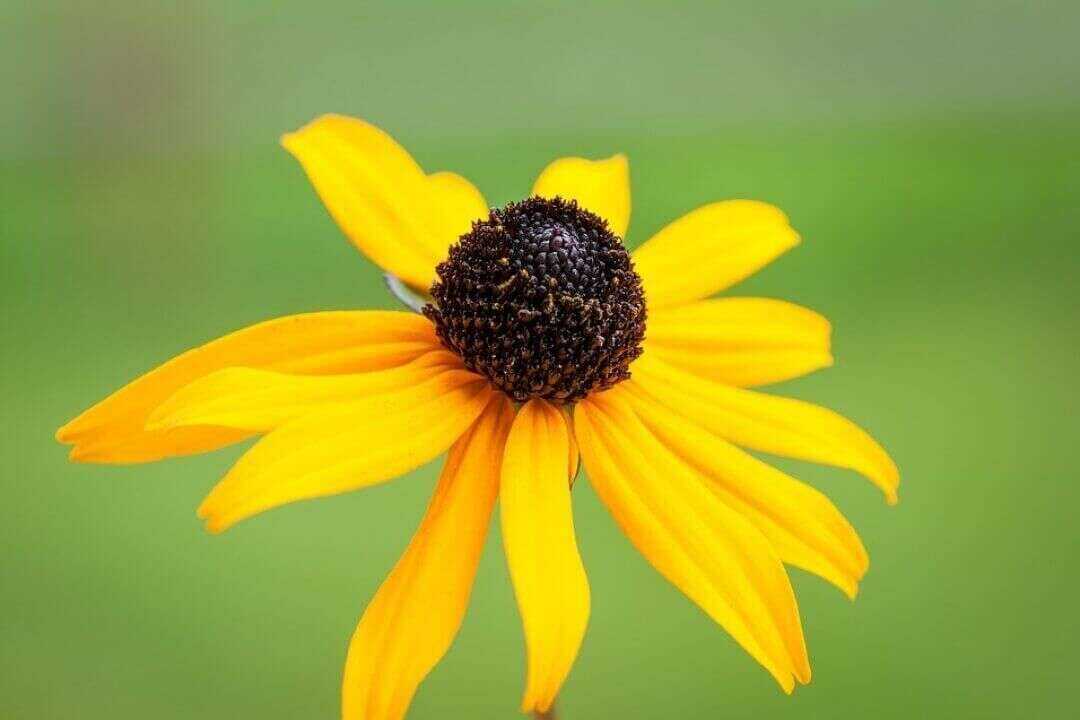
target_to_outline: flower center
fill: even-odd
[[[611,232],[603,219],[579,207],[575,201],[534,197],[493,210],[486,220],[480,220],[450,248],[448,259],[437,266],[438,277],[431,289],[432,302],[424,307],[424,314],[434,322],[440,341],[461,357],[468,368],[482,374],[517,402],[536,397],[568,403],[629,378],[629,364],[640,355],[645,328],[646,311],[641,282],[620,239]]]

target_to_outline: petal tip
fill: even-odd
[[[626,172],[629,168],[629,159],[626,153],[620,152],[600,161],[617,166],[620,171]]]
[[[100,448],[94,444],[88,444],[84,443],[73,445],[68,454],[68,460],[72,462],[86,464],[121,464],[124,462],[112,456],[107,451],[102,452]]]
[[[53,436],[58,443],[65,444],[72,444],[74,434],[71,429],[71,423],[68,423],[57,429]]]
[[[540,697],[537,693],[527,691],[521,702],[520,708],[522,713],[527,714],[534,714],[542,716],[549,712],[554,704],[554,697],[548,698]]]
[[[318,115],[294,130],[283,133],[280,138],[283,144],[287,139],[297,137],[303,134],[307,131],[317,126],[332,122],[351,119],[346,116],[335,113],[325,113]]]
[[[229,526],[222,522],[217,522],[212,520],[206,522],[204,525],[206,532],[212,535],[218,535],[223,533]]]
[[[884,493],[887,505],[894,506],[899,503],[899,498],[898,491],[900,483],[899,470],[891,458],[885,455],[884,460],[885,467],[881,474],[882,489]]]
[[[196,513],[197,517],[203,521],[204,528],[209,534],[216,535],[221,534],[235,523],[235,521],[227,517],[224,513],[211,510],[200,506]]]

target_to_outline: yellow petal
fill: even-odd
[[[488,382],[480,379],[462,386],[457,380],[427,385],[426,395],[387,393],[344,405],[337,405],[303,416],[269,433],[247,452],[205,499],[199,510],[210,531],[217,532],[259,512],[294,501],[340,493],[380,483],[421,466],[446,450],[476,419],[492,395]]]
[[[556,407],[536,398],[521,408],[510,432],[502,465],[500,499],[502,532],[509,569],[524,626],[528,663],[526,688],[522,702],[522,712],[547,712],[577,656],[588,620],[590,599],[588,584],[576,544],[566,463],[570,450],[566,419]]]
[[[830,325],[826,319],[813,311],[783,301],[760,298],[725,298],[698,302],[650,312],[648,320],[647,352],[675,367],[714,381],[739,386],[757,386],[791,379],[830,365]]]
[[[331,215],[354,244],[374,262],[419,290],[427,291],[433,281],[435,265],[444,257],[448,248],[473,220],[487,216],[487,209],[480,193],[463,178],[448,172],[427,176],[409,153],[384,131],[359,119],[336,115],[324,115],[295,132],[284,135],[281,142],[300,162]]]
[[[533,195],[548,198],[561,197],[567,200],[576,200],[580,206],[606,220],[612,232],[620,238],[624,238],[629,224],[631,205],[628,161],[625,155],[618,154],[609,158],[595,161],[577,157],[561,158],[550,163],[537,178],[532,191]]]
[[[143,462],[211,450],[240,440],[250,434],[227,428],[193,427],[148,431],[144,428],[150,413],[178,390],[201,377],[230,366],[245,366],[293,373],[316,374],[378,370],[410,362],[425,353],[441,347],[430,322],[414,313],[373,311],[311,313],[270,320],[233,333],[182,354],[137,379],[77,417],[57,432],[58,441],[74,445],[71,459],[90,462],[121,463]]]
[[[868,569],[868,557],[858,535],[839,511],[822,493],[757,459],[667,408],[639,390],[632,379],[623,386],[633,398],[631,403],[636,414],[663,445],[706,481],[707,485],[724,504],[746,517],[765,535],[784,562],[814,573],[833,583],[852,598],[857,594],[858,583]]]
[[[798,400],[768,395],[705,380],[679,370],[646,353],[631,366],[635,384],[655,399],[714,433],[739,445],[756,450],[855,470],[874,482],[884,493],[890,505],[897,501],[899,472],[885,450],[858,426],[833,411]]]
[[[799,235],[789,226],[787,217],[777,208],[762,202],[743,200],[729,200],[700,207],[668,225],[633,253],[634,264],[642,279],[649,310],[676,305],[706,297],[724,289],[747,277],[799,242]]]
[[[460,236],[470,231],[473,221],[487,219],[489,211],[484,197],[471,182],[457,174],[449,172],[438,172],[427,176],[428,195],[438,200],[433,205],[433,211],[430,216],[429,225],[429,235],[434,238],[449,238],[449,242],[438,241],[435,247],[438,261],[445,259],[449,246],[458,240]]]
[[[510,401],[497,394],[472,427],[451,448],[429,507],[409,546],[365,610],[352,639],[346,661],[342,691],[344,720],[402,720],[419,684],[448,650],[464,617],[499,484],[501,458],[514,414]]]
[[[388,395],[387,401],[406,406],[429,397],[438,390],[476,382],[478,376],[466,370],[457,356],[445,350],[433,350],[407,365],[368,373],[325,376],[294,375],[249,368],[229,368],[212,373],[186,386],[168,399],[149,416],[147,427],[152,430],[188,426],[217,426],[259,432],[270,431],[294,419],[335,404],[340,405],[378,395]]]
[[[617,388],[579,402],[575,414],[575,428],[590,482],[627,536],[656,569],[727,630],[738,643],[772,674],[785,692],[792,692],[796,680],[809,682],[810,672],[796,602],[783,565],[766,538],[747,520],[719,500],[649,433],[628,405],[625,394]]]

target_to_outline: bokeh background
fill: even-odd
[[[855,604],[813,577],[794,571],[815,679],[789,699],[730,639],[653,572],[618,532],[585,481],[575,488],[577,523],[594,599],[589,633],[559,706],[563,718],[743,718],[1076,717],[1079,478],[1074,460],[1080,393],[1080,193],[1080,4],[1065,2],[662,2],[14,3],[0,1],[0,380],[3,384],[0,528],[0,716],[7,718],[334,718],[346,641],[365,604],[405,546],[422,513],[438,464],[381,487],[272,511],[217,537],[204,534],[193,511],[240,450],[201,457],[123,468],[69,465],[52,432],[73,414],[174,353],[260,319],[319,308],[393,307],[375,268],[345,242],[277,137],[325,111],[362,115],[392,131],[430,169],[454,169],[475,180],[493,205],[524,196],[538,170],[555,155],[629,153],[634,187],[631,245],[702,202],[727,197],[757,197],[784,207],[806,242],[735,292],[793,299],[833,319],[838,366],[777,390],[832,406],[866,426],[889,448],[902,469],[901,504],[888,509],[873,487],[852,474],[788,462],[784,467],[828,492],[861,530],[873,565]],[[522,638],[495,523],[463,632],[416,697],[411,718],[507,718],[515,716],[524,670]]]

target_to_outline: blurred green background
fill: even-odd
[[[793,570],[815,678],[790,699],[724,634],[648,567],[616,529],[586,482],[575,488],[577,526],[594,597],[589,633],[560,703],[563,718],[1076,717],[1078,473],[1067,451],[1077,443],[1080,358],[1080,83],[1080,4],[1023,2],[615,3],[16,3],[0,2],[0,377],[3,383],[0,716],[7,718],[336,718],[341,666],[354,621],[407,542],[422,513],[437,467],[361,492],[272,511],[215,538],[203,533],[193,509],[240,450],[135,467],[72,466],[52,437],[57,426],[122,383],[188,347],[264,318],[320,308],[393,307],[376,270],[345,241],[276,137],[325,111],[362,115],[393,132],[429,170],[454,169],[475,180],[493,205],[524,196],[538,170],[555,155],[629,153],[634,186],[631,245],[702,202],[727,197],[757,197],[784,207],[806,242],[735,292],[789,298],[822,311],[834,321],[838,366],[777,390],[834,407],[864,425],[888,447],[902,469],[901,504],[888,509],[875,489],[852,474],[787,462],[782,466],[827,491],[864,535],[873,566],[854,605],[817,579]],[[494,526],[463,632],[415,698],[411,718],[514,718],[525,671],[520,627]]]

